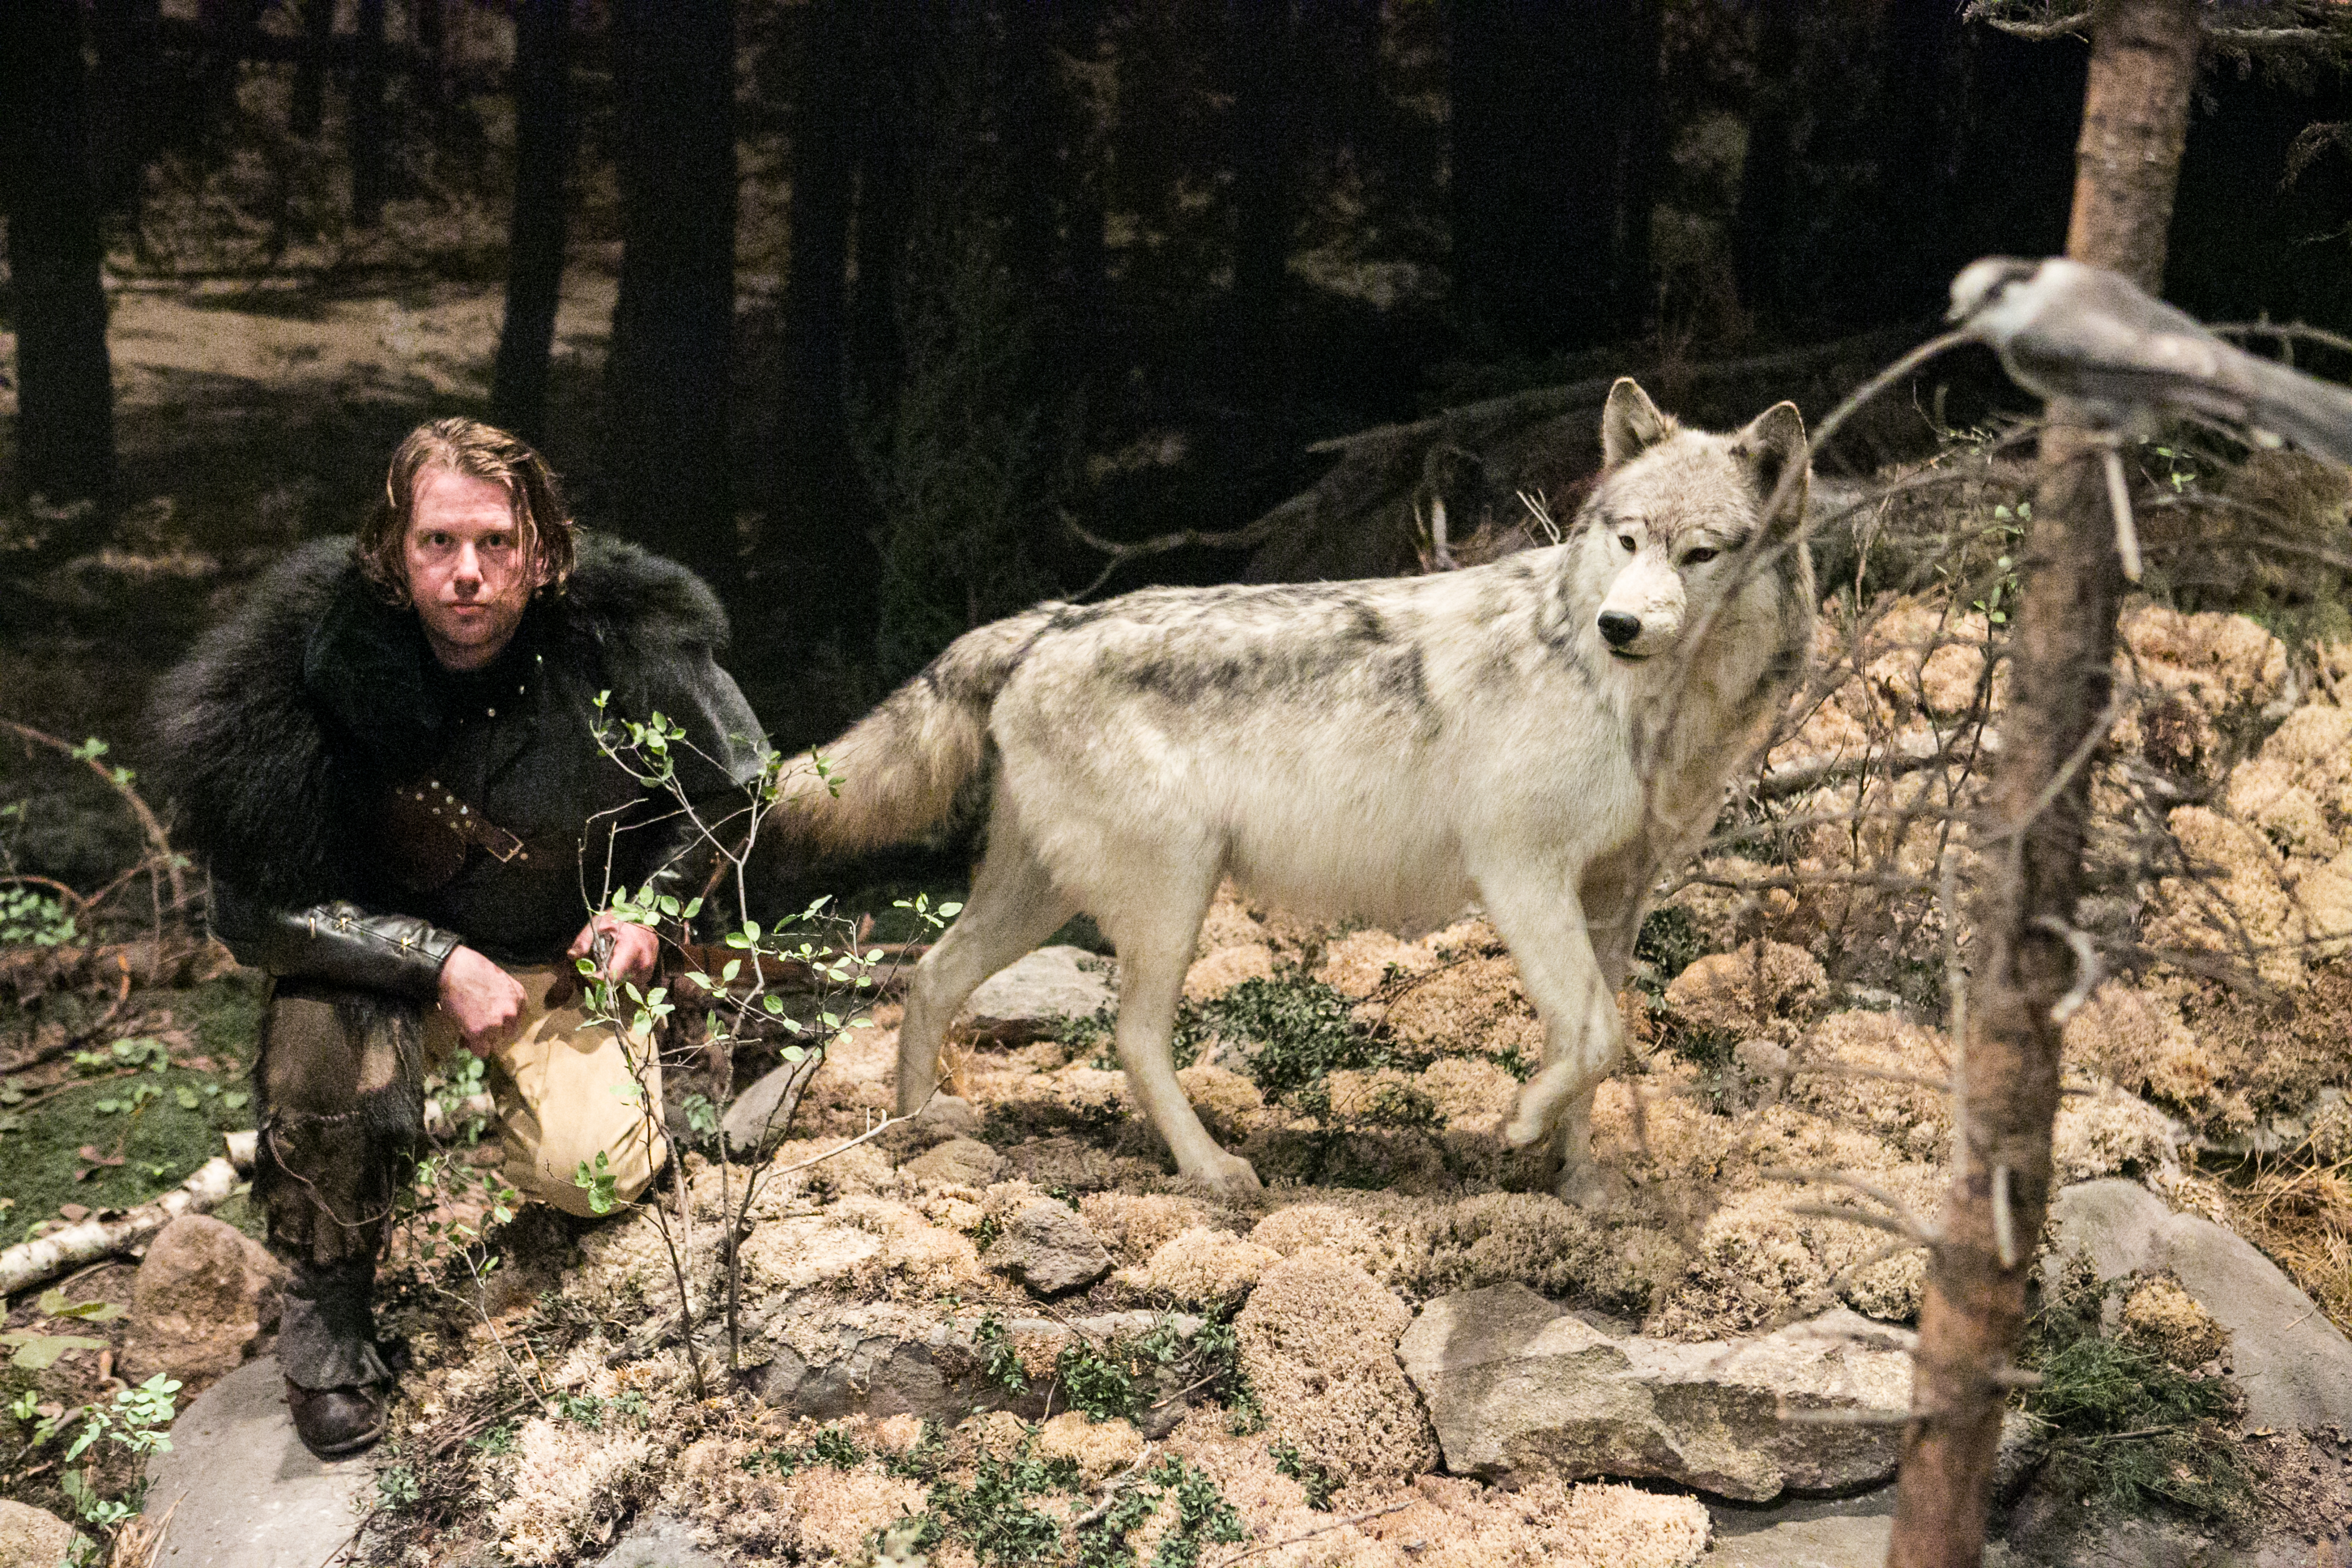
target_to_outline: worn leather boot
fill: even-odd
[[[380,1391],[357,1385],[312,1390],[304,1388],[289,1378],[286,1383],[287,1400],[296,1430],[307,1448],[321,1460],[346,1457],[367,1448],[382,1436],[385,1423],[384,1401]]]

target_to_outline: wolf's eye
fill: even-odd
[[[1684,564],[1688,565],[1700,564],[1715,559],[1719,553],[1719,550],[1704,547],[1689,552],[1684,558]]]
[[[1637,545],[1633,537],[1629,533],[1619,535],[1619,542],[1623,548],[1629,552],[1636,551]]]

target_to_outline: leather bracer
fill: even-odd
[[[415,917],[392,913],[373,913],[348,900],[333,900],[299,909],[268,909],[215,883],[214,931],[241,962],[285,979],[306,979],[357,990],[381,992],[428,1003],[436,999],[442,965],[465,939]]]

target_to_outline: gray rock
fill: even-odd
[[[977,1410],[1007,1409],[1034,1420],[1043,1415],[1048,1390],[1040,1383],[1017,1395],[985,1379],[974,1338],[981,1318],[937,1318],[888,1302],[835,1305],[814,1301],[773,1320],[767,1328],[772,1356],[761,1373],[761,1396],[793,1414],[819,1420],[908,1415],[952,1423]],[[1039,1318],[1014,1318],[1003,1325],[1017,1339],[1066,1340],[1075,1331],[1100,1341],[1139,1336],[1165,1321],[1184,1339],[1199,1331],[1203,1321],[1192,1315],[1133,1311],[1094,1315],[1065,1322]],[[1181,1419],[1188,1402],[1171,1399],[1161,1413]]]
[[[210,1215],[187,1214],[172,1220],[152,1240],[136,1275],[122,1361],[124,1376],[136,1384],[161,1373],[181,1381],[187,1399],[243,1363],[258,1334],[277,1321],[287,1270],[258,1243]]]
[[[695,1541],[692,1526],[673,1515],[656,1510],[642,1515],[594,1564],[594,1568],[724,1568],[720,1560],[701,1549]]]
[[[949,1141],[902,1164],[901,1173],[925,1186],[960,1186],[981,1188],[996,1180],[1005,1164],[1003,1157],[989,1145],[973,1139],[959,1137]]]
[[[1105,961],[1073,945],[1040,948],[985,982],[969,999],[962,1020],[974,1036],[1001,1043],[1016,1044],[1050,1037],[1063,1019],[1089,1016],[1113,1003],[1116,994],[1105,973]]]
[[[175,1508],[154,1568],[318,1568],[356,1529],[373,1496],[373,1466],[365,1455],[330,1463],[316,1459],[300,1445],[285,1407],[282,1378],[274,1360],[261,1360],[230,1373],[183,1410],[171,1430],[173,1449],[150,1457],[144,1511],[152,1520]]]
[[[2135,1273],[2169,1272],[2231,1338],[2226,1359],[2247,1397],[2247,1424],[2255,1426],[2309,1428],[2333,1424],[2352,1428],[2352,1343],[2276,1266],[2246,1240],[2200,1216],[2172,1214],[2161,1199],[2133,1182],[2109,1178],[2063,1188],[2051,1206],[2057,1241],[2043,1264],[2045,1288],[2053,1285],[2066,1260],[2082,1253],[2103,1281]]]
[[[803,1070],[804,1063],[786,1063],[770,1070],[740,1093],[721,1118],[721,1128],[731,1149],[750,1151],[764,1140],[772,1143],[783,1135],[784,1129],[771,1124],[795,1074]]]
[[[12,1500],[0,1499],[0,1568],[53,1568],[66,1561],[77,1531],[73,1526],[41,1510]]]
[[[1714,1541],[1706,1562],[1708,1568],[1884,1568],[1892,1532],[1895,1490],[1891,1486],[1856,1496],[1832,1500],[1789,1500],[1763,1509],[1711,1504]]]
[[[1402,1336],[1398,1354],[1436,1426],[1446,1468],[1457,1475],[1660,1478],[1739,1500],[1768,1501],[1787,1488],[1833,1491],[1874,1484],[1892,1477],[1899,1457],[1899,1427],[1853,1417],[1898,1416],[1908,1407],[1910,1372],[1908,1354],[1888,1345],[1883,1327],[1841,1309],[1760,1339],[1696,1345],[1607,1334],[1521,1285],[1510,1284],[1434,1299]]]
[[[987,1254],[987,1264],[1023,1283],[1034,1293],[1050,1297],[1093,1283],[1108,1272],[1113,1263],[1109,1254],[1076,1212],[1057,1200],[1045,1199],[1030,1204],[1014,1215]]]

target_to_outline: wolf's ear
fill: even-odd
[[[1801,521],[1805,512],[1809,484],[1809,447],[1801,414],[1794,403],[1784,401],[1765,411],[1734,437],[1730,452],[1751,468],[1762,500],[1769,502],[1793,465],[1797,472],[1779,513],[1767,520],[1768,526],[1790,527]]]
[[[1675,427],[1673,418],[1662,413],[1631,377],[1619,377],[1612,386],[1604,407],[1601,426],[1605,468],[1612,469],[1669,436]]]

